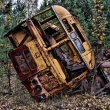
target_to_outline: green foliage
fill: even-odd
[[[9,52],[10,46],[9,42],[7,42],[5,38],[2,36],[6,33],[19,23],[26,17],[25,12],[25,5],[19,2],[21,1],[18,1],[16,5],[15,3],[14,6],[12,4],[11,0],[8,1],[10,2],[6,2],[8,3],[4,6],[5,7],[0,9],[2,13],[0,13],[0,61],[4,60],[6,63],[7,57],[8,59],[7,52],[8,50]],[[6,3],[2,2],[2,5]],[[13,8],[11,7],[13,6]]]
[[[110,2],[107,1],[109,0],[99,0],[94,2],[94,7],[92,11],[92,17],[93,15],[92,22],[92,36],[96,38],[98,44],[104,44],[103,47],[104,48],[106,48],[104,49],[110,48],[110,47],[109,43],[110,45],[109,36],[110,38],[108,31],[108,29],[110,29],[109,25],[108,27],[109,23],[109,19],[106,17],[109,16],[109,10],[110,6],[107,4],[110,4]]]

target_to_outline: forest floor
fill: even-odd
[[[60,96],[54,97],[45,101],[44,100],[40,102],[39,102],[32,98],[26,89],[20,82],[16,77],[16,75],[11,75],[11,80],[10,84],[11,88],[11,93],[9,96],[9,90],[8,79],[7,74],[3,74],[0,78],[0,110],[110,110],[110,95],[104,95],[96,96],[92,96],[87,93],[73,94],[72,96],[66,95],[61,94]]]

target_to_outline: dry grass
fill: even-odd
[[[110,99],[109,95],[101,96],[97,97],[88,95],[87,93],[83,94],[78,94],[70,96],[61,94],[59,97],[55,97],[47,101],[43,101],[39,102],[32,98],[31,97],[27,90],[25,88],[16,77],[16,75],[11,75],[11,95],[7,94],[9,92],[8,83],[8,79],[6,74],[5,74],[1,77],[0,78],[0,110],[110,110]]]

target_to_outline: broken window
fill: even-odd
[[[30,53],[28,49],[25,49],[24,52],[26,59],[28,63],[31,68],[31,69],[35,69],[37,66],[34,61],[31,54]]]
[[[78,39],[75,39],[74,42],[80,52],[83,53],[85,50],[81,43]]]
[[[20,68],[20,70],[24,73],[22,74],[27,74],[29,71],[29,69],[25,61],[25,59],[24,59],[22,54],[21,53],[17,53],[15,56],[17,62]]]
[[[64,25],[68,31],[68,32],[72,32],[72,28],[71,27],[66,19],[63,19],[62,21]]]
[[[79,39],[77,37],[75,33],[73,31],[70,35],[73,41],[77,47],[78,49],[81,53],[85,52],[85,50]]]
[[[71,25],[74,27],[74,28],[78,36],[81,40],[82,43],[86,41],[85,40],[83,36],[79,30],[75,23]]]

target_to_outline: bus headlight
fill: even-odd
[[[42,90],[43,89],[39,86],[41,85],[37,85],[34,89],[35,93],[39,94]]]

